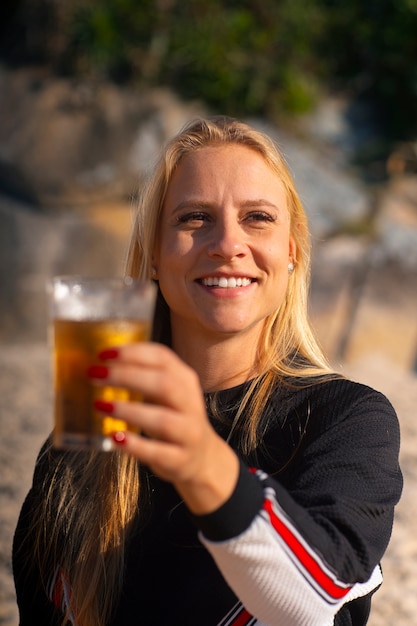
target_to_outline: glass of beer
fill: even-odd
[[[54,420],[53,445],[58,448],[82,450],[97,449],[110,452],[113,448],[112,433],[118,430],[127,430],[125,422],[106,416],[94,409],[94,400],[99,399],[108,401],[119,400],[140,400],[139,395],[125,389],[108,386],[95,386],[87,376],[87,369],[97,362],[97,354],[105,348],[121,346],[125,344],[149,340],[150,336],[156,295],[156,286],[153,282],[118,278],[54,277],[49,285],[49,297],[51,313],[51,339],[53,354],[54,392]]]

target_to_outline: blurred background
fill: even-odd
[[[223,113],[244,119],[268,133],[278,142],[288,162],[309,217],[313,240],[311,317],[323,347],[337,370],[384,391],[397,409],[403,432],[402,463],[407,483],[398,512],[392,541],[385,560],[386,583],[376,597],[371,626],[414,625],[417,608],[417,545],[412,532],[416,513],[416,466],[417,426],[414,418],[417,399],[417,0],[180,0],[16,0],[0,8],[0,428],[0,625],[17,625],[10,560],[11,539],[21,502],[30,484],[36,453],[52,425],[45,284],[48,277],[61,273],[122,275],[137,193],[162,144],[191,119],[199,115]]]

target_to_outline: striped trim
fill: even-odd
[[[78,626],[75,616],[72,610],[71,605],[73,602],[72,592],[69,580],[63,570],[58,565],[53,573],[52,573],[48,582],[47,590],[49,598],[56,608],[60,609],[64,615],[68,614],[67,618],[72,626]]]
[[[241,602],[237,602],[234,606],[229,612],[216,626],[254,626],[258,623],[257,619],[252,616],[245,608]]]
[[[335,575],[312,549],[293,525],[276,500],[275,493],[272,488],[267,488],[263,509],[265,515],[277,534],[286,552],[297,568],[324,600],[330,604],[336,604],[350,592],[352,586],[339,581]]]

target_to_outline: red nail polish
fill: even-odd
[[[107,378],[109,373],[109,369],[105,366],[99,365],[94,365],[90,367],[89,367],[87,371],[87,376],[90,378],[101,379],[105,379]]]
[[[106,360],[117,359],[119,355],[119,350],[115,348],[108,348],[110,349],[105,349],[100,352],[99,352],[98,356],[100,360],[104,361]]]
[[[104,400],[100,399],[96,399],[94,402],[94,407],[99,411],[108,414],[112,414],[114,411],[114,404],[111,402]]]
[[[112,437],[116,444],[122,445],[126,443],[126,433],[122,431],[118,431],[114,433],[113,432]]]

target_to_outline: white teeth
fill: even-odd
[[[252,282],[250,278],[241,278],[229,277],[231,278],[223,277],[210,277],[202,279],[202,284],[206,286],[217,286],[221,288],[232,288],[244,286],[248,286]]]

